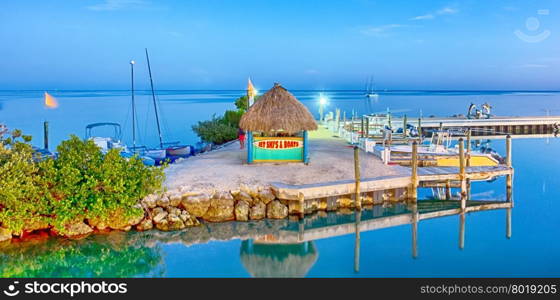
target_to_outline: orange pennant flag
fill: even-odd
[[[58,107],[58,103],[56,99],[52,96],[46,92],[44,94],[44,102],[46,107],[49,108],[56,108]]]

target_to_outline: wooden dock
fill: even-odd
[[[465,117],[432,117],[426,118],[402,117],[370,116],[366,115],[353,120],[339,121],[336,125],[351,131],[356,132],[362,137],[374,137],[379,135],[379,129],[385,126],[389,126],[393,128],[403,128],[404,123],[410,124],[417,127],[421,127],[424,136],[431,136],[431,131],[441,129],[448,130],[465,131],[470,130],[472,136],[495,136],[516,135],[533,135],[558,134],[560,129],[560,116],[518,116],[506,117],[496,116],[486,119],[469,119]],[[399,134],[394,134],[397,139]]]
[[[424,187],[442,185],[446,188],[447,199],[451,199],[451,189],[454,185],[460,188],[460,201],[462,208],[467,207],[472,182],[492,179],[501,176],[506,176],[506,182],[507,198],[511,200],[514,169],[512,165],[511,152],[511,139],[509,135],[506,139],[506,156],[503,164],[492,166],[469,166],[468,153],[465,149],[463,140],[459,139],[459,167],[419,167],[418,154],[417,150],[418,146],[417,142],[413,142],[410,168],[401,167],[402,175],[383,176],[372,178],[360,178],[359,149],[354,146],[354,153],[356,174],[354,180],[350,180],[300,185],[291,185],[280,183],[273,183],[272,187],[277,197],[287,203],[289,212],[298,214],[303,219],[309,205],[322,208],[328,210],[334,210],[340,207],[341,198],[352,199],[351,205],[343,204],[361,211],[362,203],[371,204],[376,204],[376,199],[386,196],[383,191],[391,190],[393,199],[400,191],[401,197],[396,196],[397,200],[406,200],[413,203],[417,202],[417,188]],[[388,199],[380,199],[384,201]]]

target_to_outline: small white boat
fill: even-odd
[[[158,160],[162,160],[166,158],[166,150],[164,149],[146,149],[143,154],[153,159]]]

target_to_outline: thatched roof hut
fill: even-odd
[[[306,130],[306,131],[318,129],[315,119],[305,106],[300,102],[289,92],[279,84],[275,83],[274,87],[258,98],[258,100],[243,116],[240,121],[240,128],[246,131],[257,131],[269,134],[275,132],[285,132],[291,134]]]

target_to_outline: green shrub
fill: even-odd
[[[57,146],[58,157],[56,160],[50,159],[34,160],[32,148],[27,142],[15,141],[13,134],[8,144],[4,139],[0,146],[0,220],[1,226],[6,227],[17,233],[52,226],[59,232],[64,233],[66,224],[83,221],[89,219],[106,220],[118,212],[125,218],[136,216],[144,212],[135,206],[141,198],[161,188],[164,177],[163,168],[144,166],[138,157],[127,159],[120,156],[119,150],[113,149],[105,154],[91,141],[84,141],[75,136]]]
[[[245,96],[240,97],[235,100],[235,106],[236,106],[238,110],[246,111],[248,108],[248,99],[247,95],[243,95]],[[260,96],[255,96],[254,102],[258,101],[258,100]]]
[[[231,125],[224,121],[224,118],[218,118],[214,115],[211,120],[203,121],[199,121],[198,124],[192,126],[193,131],[204,141],[213,143],[218,145],[233,140],[237,138],[237,132],[238,128]]]
[[[9,136],[5,138],[0,135],[0,226],[8,228],[17,233],[21,233],[25,227],[34,226],[31,224],[46,223],[51,211],[51,207],[50,202],[44,198],[48,193],[48,186],[44,180],[42,180],[39,167],[33,159],[33,152],[32,148],[26,141],[30,141],[29,137],[22,141],[21,132],[16,130]]]
[[[223,122],[235,128],[238,128],[240,120],[244,113],[244,111],[242,110],[233,111],[231,110],[226,110],[225,114],[224,112]]]

